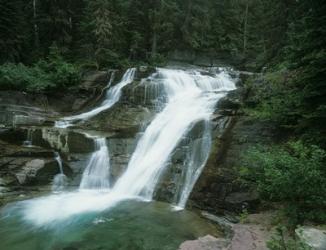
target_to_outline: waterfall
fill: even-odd
[[[146,98],[153,97],[152,101],[157,109],[157,114],[139,139],[134,152],[125,171],[111,188],[109,184],[109,173],[110,167],[109,154],[105,138],[99,138],[95,139],[96,148],[83,174],[79,190],[75,192],[65,193],[31,200],[24,203],[23,213],[24,219],[40,226],[66,219],[77,214],[92,211],[102,211],[111,207],[124,200],[131,199],[152,200],[161,176],[170,164],[171,157],[183,139],[188,137],[195,125],[205,124],[199,136],[191,139],[184,164],[182,183],[176,197],[176,203],[181,209],[185,206],[191,192],[207,161],[211,145],[210,119],[215,109],[217,102],[231,90],[235,89],[235,82],[225,70],[218,73],[209,75],[194,70],[190,71],[166,69],[158,69],[147,81],[143,81],[142,84],[149,84],[146,88]],[[115,89],[120,92],[121,87]],[[131,76],[133,70],[129,70]],[[112,96],[114,86],[111,90]]]
[[[200,75],[197,71],[191,72],[178,70],[158,69],[157,79],[152,79],[149,83],[162,85],[163,89],[159,95],[159,99],[164,100],[161,104],[163,107],[161,111],[147,128],[139,141],[135,151],[132,156],[126,171],[118,180],[112,191],[121,195],[130,196],[139,196],[147,200],[151,200],[160,177],[167,165],[172,153],[182,139],[198,121],[209,121],[211,114],[213,113],[216,102],[221,98],[226,95],[226,91],[235,89],[234,82],[228,77],[222,74],[215,77]],[[210,137],[207,130],[203,137],[202,141],[198,146],[194,145],[194,151],[201,151],[190,160],[188,165],[191,169],[187,172],[186,182],[179,202],[181,206],[184,206],[192,188],[199,175],[202,168],[205,165],[210,148]]]
[[[55,154],[56,154],[55,158],[58,164],[59,168],[59,174],[55,175],[53,182],[52,189],[53,192],[59,192],[63,191],[67,183],[67,178],[63,171],[63,167],[62,160],[59,153],[56,152]]]
[[[201,137],[194,140],[191,145],[187,153],[187,156],[185,160],[184,168],[182,174],[181,188],[176,192],[175,196],[176,204],[176,208],[183,209],[185,206],[192,190],[204,167],[206,163],[209,156],[211,145],[211,138],[210,123],[207,119],[205,122],[204,130]]]
[[[34,146],[33,145],[33,135],[34,129],[29,128],[28,130],[27,128],[27,137],[25,141],[23,142],[23,146],[30,147]]]
[[[109,180],[110,161],[108,149],[105,138],[99,138],[95,140],[95,151],[92,155],[90,160],[83,174],[82,179],[80,185],[81,190],[87,189],[102,190],[109,189],[110,185]]]
[[[125,73],[122,78],[120,82],[116,85],[112,87],[110,87],[112,83],[114,77],[114,73],[111,74],[111,77],[107,87],[108,88],[105,99],[99,106],[87,112],[77,115],[66,117],[59,121],[56,121],[55,126],[61,128],[66,128],[73,125],[74,122],[76,122],[89,119],[94,116],[112,107],[115,103],[119,101],[122,92],[122,88],[129,84],[133,82],[136,70],[136,68],[129,68]]]

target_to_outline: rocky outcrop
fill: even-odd
[[[106,85],[110,76],[110,72],[105,71],[105,72],[98,71],[96,72],[90,72],[84,75],[81,85],[71,87],[64,91],[55,91],[47,94],[35,93],[32,94],[18,91],[0,91],[0,125],[9,127],[14,126],[36,126],[53,125],[54,121],[62,113],[78,112],[87,106],[94,105],[94,100],[98,100],[95,97],[99,96],[102,90]]]
[[[128,165],[129,161],[136,146],[136,142],[137,142],[136,138],[125,138],[113,137],[107,139],[107,142],[110,153],[110,166],[111,182],[114,183],[117,179],[126,169]]]
[[[220,238],[216,238],[210,235],[206,235],[206,236],[198,238],[197,240],[187,241],[186,241],[180,245],[179,250],[227,250],[228,242],[226,239]]]
[[[190,198],[189,205],[198,208],[208,210],[215,213],[219,213],[225,210],[240,212],[244,209],[254,211],[259,203],[258,195],[240,184],[239,179],[239,173],[241,165],[241,155],[250,147],[259,144],[266,144],[271,143],[274,139],[274,129],[271,125],[253,119],[245,114],[242,110],[245,101],[247,101],[250,94],[245,88],[240,87],[235,91],[231,92],[217,104],[216,112],[214,116],[213,142],[210,156],[205,168],[200,177],[194,189]]]
[[[237,224],[233,226],[234,235],[229,246],[228,250],[268,250],[267,246],[266,245],[267,239],[268,241],[269,234],[267,230],[258,225],[251,225]]]
[[[219,250],[268,250],[266,243],[267,243],[273,233],[273,219],[275,214],[269,210],[263,213],[247,215],[246,222],[240,222],[229,216],[217,216],[206,212],[202,212],[201,215],[208,220],[217,224],[225,233],[225,238],[215,238],[211,236],[206,236],[193,241],[187,241],[181,244],[179,249],[190,250],[208,250],[212,249]]]
[[[54,176],[54,175],[58,173],[58,167],[57,163],[54,159],[50,160],[38,159],[34,159],[29,161],[18,171],[17,171],[15,175],[20,185],[26,185],[35,183],[40,184],[47,184],[51,182]]]
[[[109,132],[119,134],[123,137],[134,137],[140,130],[142,126],[147,124],[152,118],[154,113],[150,110],[146,108],[141,106],[128,105],[121,103],[119,103],[110,109],[101,113],[97,116],[93,117],[91,121],[86,121],[79,126],[84,129],[91,130],[95,130]]]
[[[325,250],[326,248],[326,230],[324,230],[312,227],[308,227],[304,226],[306,227],[300,227],[295,230],[296,235],[299,239],[304,245],[313,249],[314,250]]]
[[[13,144],[0,140],[0,149],[1,153],[0,164],[0,205],[13,199],[17,199],[22,195],[29,195],[31,192],[43,190],[48,185],[52,182],[54,176],[60,172],[58,163],[55,159],[55,154],[52,150],[34,146],[35,147],[30,147]],[[63,166],[63,172],[70,178],[72,174],[72,171],[68,164],[64,161]]]

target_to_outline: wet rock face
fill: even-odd
[[[60,172],[58,162],[54,159],[55,155],[53,150],[39,147],[29,147],[13,144],[0,140],[0,149],[1,153],[0,162],[0,205],[13,199],[17,199],[22,194],[26,194],[30,192],[29,190],[34,191],[40,190],[45,188],[45,186],[50,185],[55,175]],[[65,161],[63,164],[63,171],[68,177],[72,177],[72,171],[69,165]]]
[[[15,126],[32,126],[43,125],[45,121],[45,119],[41,117],[32,116],[16,115],[15,115],[13,119],[13,124],[14,122]]]
[[[133,138],[109,138],[108,141],[108,145],[110,157],[110,167],[111,179],[111,183],[115,183],[115,182],[119,176],[121,176],[126,169],[127,167],[133,152],[135,148],[137,139]]]
[[[86,129],[96,130],[115,133],[116,134],[123,138],[130,138],[134,137],[141,129],[144,126],[150,122],[154,114],[151,110],[141,106],[130,105],[119,103],[110,109],[101,113],[97,116],[93,117],[91,121],[85,121],[85,123],[81,124],[80,127]]]
[[[72,130],[67,131],[67,130],[58,129],[53,127],[21,127],[23,128],[9,129],[3,130],[0,134],[0,139],[13,144],[18,145],[22,145],[25,143],[29,143],[35,146],[41,147],[45,149],[51,149],[62,152],[67,153],[89,153],[94,151],[94,143],[93,139],[89,138],[83,134]],[[35,158],[38,156],[34,154]]]
[[[30,184],[37,181],[37,183],[42,184],[51,182],[51,181],[53,177],[58,171],[57,172],[58,167],[55,160],[46,161],[44,160],[39,159],[35,159],[26,163],[19,172],[18,171],[15,175],[20,185],[25,185]]]
[[[96,97],[100,95],[102,89],[107,85],[110,75],[106,72],[97,71],[86,74],[81,84],[70,88],[66,91],[56,91],[46,95],[42,94],[33,94],[17,91],[0,91],[0,125],[7,126],[35,126],[52,125],[56,119],[62,112],[66,113],[79,111],[85,107],[85,106],[94,104],[93,101],[98,99]]]
[[[176,204],[179,200],[179,196],[183,187],[187,173],[188,165],[192,164],[191,161],[191,155],[195,153],[193,149],[195,145],[202,143],[202,138],[205,128],[205,121],[201,121],[196,123],[193,127],[184,138],[183,138],[174,151],[170,160],[167,164],[169,165],[166,169],[161,178],[154,195],[155,199],[167,202]]]
[[[247,191],[249,192],[233,192],[229,194],[225,197],[225,203],[228,208],[228,209],[237,211],[248,210],[255,210],[259,203],[259,198],[257,193],[255,192],[251,192]]]
[[[214,126],[211,153],[206,165],[191,195],[188,205],[213,212],[217,212],[222,210],[230,210],[240,212],[244,209],[255,211],[259,203],[257,195],[249,190],[241,186],[239,182],[239,168],[241,165],[241,155],[250,147],[260,143],[265,144],[274,141],[274,128],[267,124],[262,123],[245,116],[239,109],[243,104],[248,93],[243,88],[239,88],[231,92],[217,104],[213,119]]]
[[[216,110],[218,111],[220,110],[224,111],[225,110],[232,110],[234,111],[239,109],[242,105],[243,96],[245,91],[241,88],[233,91],[230,91],[227,96],[221,99],[217,104]]]
[[[247,117],[239,115],[234,115],[231,119],[224,133],[218,136],[213,139],[213,145],[210,157],[205,168],[194,189],[190,201],[190,205],[203,209],[207,209],[213,213],[222,209],[240,212],[245,209],[254,211],[259,203],[257,195],[244,187],[238,182],[239,176],[239,167],[241,167],[241,156],[249,147],[254,146],[260,143],[270,143],[273,139],[273,129],[269,125],[253,121]]]

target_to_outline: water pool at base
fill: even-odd
[[[217,236],[222,235],[215,225],[209,223],[194,213],[186,210],[178,211],[173,211],[172,207],[166,203],[156,202],[124,201],[113,208],[102,212],[78,214],[58,223],[53,223],[38,227],[24,220],[20,213],[19,202],[2,210],[2,216],[0,222],[0,250],[121,250],[176,250],[182,242],[186,240],[191,240],[209,234]]]

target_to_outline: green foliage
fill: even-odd
[[[246,223],[246,221],[248,217],[249,214],[247,209],[244,209],[240,214],[239,218],[241,223]]]
[[[9,63],[1,66],[0,71],[0,85],[2,90],[7,89],[23,90],[30,91],[40,91],[49,88],[53,87],[53,85],[50,81],[47,75],[38,67],[34,67],[30,68],[22,64],[17,64]]]
[[[264,121],[270,121],[281,127],[295,129],[298,125],[299,120],[302,118],[302,111],[300,108],[302,92],[297,91],[292,81],[290,79],[294,77],[288,72],[277,71],[279,72],[267,73],[261,78],[259,86],[252,85],[252,81],[250,86],[254,92],[252,100],[255,104],[255,107],[249,111],[253,116]]]
[[[75,65],[68,63],[59,55],[56,47],[52,47],[48,60],[41,60],[31,67],[26,66],[20,63],[19,64],[9,63],[0,66],[0,89],[7,89],[22,90],[30,92],[38,92],[51,90],[61,88],[65,88],[77,84],[80,80],[80,74],[78,69]]]
[[[321,145],[326,146],[326,141],[321,139],[326,137],[326,130],[324,124],[326,121],[326,86],[325,82],[326,76],[326,53],[325,49],[326,43],[326,21],[324,13],[326,12],[326,5],[321,1],[314,1],[313,5],[310,1],[299,1],[296,5],[293,12],[293,19],[289,25],[287,46],[284,50],[284,59],[277,67],[280,71],[267,74],[263,78],[261,86],[257,86],[256,95],[256,108],[251,112],[257,117],[261,119],[273,122],[278,126],[293,129],[300,134],[308,134],[314,137],[313,140]]]
[[[324,124],[326,116],[325,109],[326,105],[324,99],[319,99],[316,95],[314,100],[309,101],[306,97],[307,93],[298,81],[299,76],[302,80],[304,76],[301,72],[295,71],[284,70],[280,71],[267,73],[265,75],[255,79],[250,79],[246,84],[252,91],[251,98],[247,107],[247,112],[254,117],[264,121],[271,122],[278,127],[293,132],[304,140],[325,147],[326,143],[325,139],[326,131]],[[315,80],[311,80],[310,85],[314,85]],[[307,83],[305,87],[308,88]]]
[[[250,149],[244,156],[244,165],[241,170],[241,176],[246,182],[255,185],[262,199],[273,201],[279,201],[285,204],[285,210],[291,221],[294,225],[303,222],[305,219],[324,222],[326,221],[326,170],[325,166],[326,160],[326,151],[314,145],[305,146],[300,140],[296,142],[290,142],[284,145],[268,147],[259,147]]]

